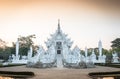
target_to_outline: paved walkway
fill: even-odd
[[[106,67],[96,66],[96,68],[81,69],[74,69],[60,68],[54,68],[42,69],[32,68],[28,68],[25,66],[17,66],[15,67],[10,67],[0,68],[0,71],[31,71],[35,73],[35,77],[34,77],[30,79],[91,79],[88,75],[88,73],[93,72],[105,72],[116,71],[120,71],[120,68],[116,68]]]
[[[58,53],[57,58],[57,68],[63,68],[62,59],[61,53],[60,56]]]

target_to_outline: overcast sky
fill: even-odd
[[[100,38],[103,44],[103,48],[110,49],[111,41],[115,39],[120,37],[120,2],[116,2],[115,0],[69,0],[0,0],[0,37],[1,39],[7,41],[9,46],[11,43],[16,41],[19,35],[24,36],[35,34],[37,38],[33,41],[38,45],[42,45],[45,49],[45,43],[44,43],[50,36],[50,34],[53,34],[57,28],[58,23],[58,19],[60,19],[60,26],[64,33],[68,34],[68,36],[74,43],[72,47],[72,48],[77,45],[78,45],[79,48],[84,49],[86,45],[89,48],[93,48],[98,46],[98,42]]]

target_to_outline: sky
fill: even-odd
[[[112,0],[0,0],[0,38],[5,41],[6,41],[9,46],[13,43],[10,42],[16,42],[18,37],[21,36],[27,36],[32,34],[36,34],[36,39],[34,39],[35,44],[38,45],[42,45],[45,49],[46,47],[46,46],[44,42],[47,41],[47,38],[50,38],[50,34],[53,34],[57,28],[58,23],[58,19],[60,19],[60,24],[62,31],[66,34],[68,34],[68,38],[70,38],[74,42],[72,48],[77,45],[80,49],[85,49],[85,47],[90,48],[94,48],[98,46],[98,41],[101,40],[102,42],[103,48],[110,49],[111,43],[113,40],[120,37],[120,6],[118,1]]]

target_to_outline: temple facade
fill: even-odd
[[[28,60],[28,62],[34,64],[39,63],[39,62],[43,64],[43,65],[50,64],[53,66],[60,67],[66,66],[68,64],[77,65],[81,62],[79,61],[83,61],[85,60],[83,55],[80,54],[80,50],[77,46],[72,50],[71,51],[71,47],[73,43],[73,41],[71,41],[71,39],[67,37],[67,34],[63,33],[60,26],[60,22],[58,19],[58,25],[57,29],[54,34],[51,34],[51,38],[48,39],[45,43],[48,49],[45,51],[42,46],[40,46],[38,51],[36,55]]]
[[[39,49],[38,49],[36,54],[33,57],[32,54],[32,47],[30,47],[30,50],[28,52],[28,56],[22,56],[22,59],[18,58],[20,57],[19,52],[19,41],[16,42],[16,54],[12,56],[13,60],[12,58],[12,63],[22,63],[27,64],[28,67],[56,67],[60,68],[65,67],[75,67],[79,68],[84,67],[82,68],[86,67],[88,68],[89,67],[94,67],[94,63],[105,63],[105,60],[106,56],[102,54],[102,43],[100,40],[98,43],[99,53],[98,60],[94,51],[94,49],[92,50],[92,54],[88,56],[87,47],[85,49],[85,54],[81,54],[81,52],[78,46],[75,46],[71,51],[71,47],[73,43],[73,41],[71,41],[71,39],[67,37],[68,35],[64,33],[63,32],[61,29],[60,25],[60,21],[58,19],[58,25],[57,29],[54,34],[51,34],[51,36],[45,43],[47,47],[47,50],[43,50],[45,49],[41,46],[39,46]]]
[[[75,46],[73,50],[71,50],[71,47],[73,43],[73,41],[71,41],[71,39],[67,37],[67,34],[63,33],[60,26],[60,22],[58,19],[58,25],[57,29],[54,34],[51,34],[51,38],[48,39],[45,43],[47,47],[47,50],[43,50],[45,49],[41,46],[39,46],[39,50],[38,50],[36,55],[28,59],[28,64],[27,64],[30,68],[30,66],[39,67],[60,67],[58,68],[65,67],[78,67],[76,68],[83,67],[94,67],[94,63],[98,62],[103,63],[105,62],[105,56],[102,56],[102,43],[100,40],[98,44],[99,50],[99,60],[96,59],[96,54],[95,56],[94,48],[91,55],[89,57],[87,53],[87,47],[85,50],[85,55],[81,54],[80,50],[78,46]]]

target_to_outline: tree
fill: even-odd
[[[112,63],[112,56],[113,50],[111,49],[110,48],[106,54],[106,63]]]
[[[16,45],[13,41],[12,43],[12,47],[10,47],[11,51],[10,49],[11,54],[15,54],[16,46]]]
[[[112,44],[111,46],[112,48],[113,53],[114,51],[117,52],[119,59],[120,57],[120,38],[117,38],[111,42]]]
[[[85,56],[85,51],[83,50],[82,49],[80,53]]]
[[[0,40],[0,59],[7,60],[9,59],[9,55],[11,54],[10,49],[10,47],[6,46],[7,43],[1,39]]]
[[[99,57],[99,52],[97,46],[95,49],[94,47],[94,51],[97,57],[98,55]]]
[[[114,51],[119,52],[120,52],[120,38],[117,38],[111,42],[113,44],[111,46]]]
[[[6,42],[1,39],[0,40],[0,48],[5,49],[6,45]]]
[[[92,53],[93,48],[89,48],[88,51],[88,55],[89,57]]]
[[[110,54],[109,51],[109,50],[103,48],[102,51],[104,55]]]
[[[19,54],[22,55],[27,55],[28,51],[30,48],[30,46],[34,47],[33,37],[34,38],[36,38],[34,34],[32,35],[31,35],[24,37],[26,36],[21,36],[18,38],[19,42]]]

